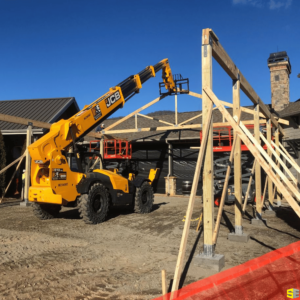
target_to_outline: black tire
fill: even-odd
[[[134,211],[141,214],[150,213],[152,209],[153,205],[154,197],[153,189],[149,182],[145,181],[139,188],[136,188],[135,199],[134,207]]]
[[[43,220],[52,219],[58,215],[61,209],[61,205],[49,204],[45,204],[33,203],[32,206],[34,215],[41,220]]]
[[[89,191],[89,194],[85,194],[81,195],[79,203],[79,212],[80,216],[86,224],[97,224],[103,222],[106,218],[108,213],[109,207],[109,194],[107,190],[103,184],[99,183],[94,183],[96,184],[92,185]]]

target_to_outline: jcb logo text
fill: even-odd
[[[118,100],[121,98],[119,91],[116,91],[115,93],[106,99],[105,100],[107,108],[108,108]]]

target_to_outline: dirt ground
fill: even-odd
[[[97,225],[86,225],[79,217],[77,209],[64,208],[57,219],[41,221],[34,217],[31,208],[5,205],[0,206],[0,275],[0,299],[7,299],[151,299],[161,295],[161,270],[166,269],[169,285],[173,276],[184,223],[183,221],[189,197],[167,197],[156,194],[154,209],[149,215],[134,214],[128,209],[113,208],[108,221]],[[234,224],[234,206],[225,206],[225,213],[228,219],[222,222],[216,252],[225,255],[225,269],[238,265],[268,252],[299,240],[300,236],[300,222],[295,213],[289,208],[284,208],[274,216],[267,216],[268,227],[262,228],[253,227],[250,222],[252,211],[250,205],[243,222],[245,232],[251,235],[250,241],[246,244],[227,241],[227,235],[230,231],[226,225],[229,220]],[[215,271],[203,269],[193,263],[193,256],[203,250],[203,233],[195,231],[198,220],[193,220],[191,227],[187,250],[186,263],[182,279],[185,285],[216,273]],[[196,199],[193,219],[197,219],[202,205],[200,199]],[[218,212],[215,207],[215,217]]]

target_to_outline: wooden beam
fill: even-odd
[[[203,208],[202,208],[198,223],[196,229],[197,233],[200,229],[200,227],[202,223],[203,215]]]
[[[25,172],[25,176],[24,195],[24,201],[27,202],[28,202],[29,189],[30,185],[31,166],[31,158],[28,150],[27,150],[29,145],[31,144],[32,132],[32,123],[28,123],[26,141],[26,153]]]
[[[0,121],[4,121],[6,122],[20,124],[28,126],[28,122],[30,122],[34,125],[32,126],[43,128],[50,129],[50,128],[52,124],[45,122],[38,121],[25,118],[18,117],[4,114],[0,114]]]
[[[251,109],[245,107],[241,107],[241,110],[242,112],[254,115],[255,111]],[[285,125],[289,125],[289,121],[284,119],[279,118],[277,121],[279,121],[277,122]],[[232,104],[228,102],[222,101],[220,100],[224,106],[233,107],[233,104]],[[259,117],[262,118],[266,119],[267,118],[263,115],[265,114],[259,113]]]
[[[175,125],[178,125],[178,113],[177,98],[177,94],[175,94]]]
[[[198,157],[195,170],[192,187],[186,214],[186,218],[185,222],[179,251],[176,265],[172,288],[172,292],[178,291],[178,288],[182,271],[183,263],[185,255],[186,247],[189,231],[192,214],[199,180],[204,155],[209,134],[209,126],[205,126],[204,133],[201,146]],[[207,122],[210,123],[212,116],[212,104],[208,111]]]
[[[135,129],[139,128],[138,127],[138,125],[137,114],[135,114]]]
[[[261,154],[266,160],[269,164],[271,166],[269,167],[274,169],[276,173],[277,173],[287,186],[293,193],[300,202],[300,194],[297,189],[293,186],[289,180],[278,167],[275,163],[268,155],[262,147],[252,135],[248,129],[241,123],[240,122],[240,127],[252,142]],[[255,176],[255,181],[257,180]],[[258,203],[258,198],[257,201]]]
[[[255,171],[255,183],[256,203],[256,211],[261,217],[262,212],[261,199],[261,192],[262,194],[261,187],[261,169],[260,164],[256,164]],[[259,105],[257,104],[255,108],[254,121],[255,122],[254,127],[254,135],[256,140],[259,145],[261,144],[260,139],[260,135],[259,116]]]
[[[139,114],[135,114],[141,116],[145,118],[146,118],[162,123],[172,126],[176,125],[177,124],[170,123],[156,118],[142,114],[138,113]],[[137,123],[136,124],[137,126]]]
[[[203,171],[203,222],[204,244],[204,255],[208,256],[213,256],[214,252],[213,240],[214,220],[214,177],[213,154],[213,117],[209,123],[208,120],[209,115],[207,111],[214,105],[207,95],[207,94],[202,92],[202,128],[205,130],[208,126],[208,140],[206,148]],[[207,42],[208,35],[206,30],[203,30],[202,35],[202,88],[207,86],[212,89],[212,49],[211,44]]]
[[[27,153],[27,150],[24,150],[26,151],[22,154],[24,155],[21,155],[19,162],[7,186],[2,196],[2,198],[0,202],[1,203],[7,192],[13,180],[13,179],[15,176],[23,160]]]
[[[20,160],[22,159],[22,156],[20,156],[20,157],[8,165],[0,171],[0,175],[1,174],[7,170],[9,168],[15,164]]]
[[[210,29],[208,27],[209,36],[207,40],[207,44],[212,44],[212,55],[224,70],[233,80],[237,80],[239,75],[241,84],[241,89],[247,96],[255,105],[259,104],[262,112],[266,118],[271,119],[273,125],[279,128],[280,133],[284,135],[284,131],[278,123],[274,116],[271,113],[269,109],[263,102],[259,97],[243,75],[233,62],[220,43],[215,37],[215,33]]]
[[[276,189],[276,193],[277,205],[279,205],[280,207],[282,200],[282,194],[280,190],[279,191],[278,186],[275,185]],[[275,143],[278,148],[280,143],[279,141],[280,137],[279,135],[279,131],[277,128],[275,131]],[[277,177],[279,181],[280,179],[279,174],[277,174]],[[277,162],[277,166],[280,167],[279,162]],[[279,155],[281,155],[278,152],[276,153]],[[275,196],[275,191],[274,194]]]
[[[107,127],[106,130],[107,131],[111,129],[125,121],[136,114],[158,102],[165,98],[168,95],[163,95],[159,97],[150,102],[138,109],[131,113],[119,120]],[[102,133],[98,134],[101,135],[101,134]],[[103,134],[103,131],[102,132]]]
[[[241,111],[246,113],[254,115],[254,110],[245,107],[241,107]],[[289,121],[281,118],[280,117],[277,121],[282,124],[287,125],[289,125]],[[199,98],[202,98],[202,96],[203,95],[192,92],[189,92],[188,95]],[[232,108],[233,106],[233,104],[231,103],[220,100],[219,100],[223,105]],[[259,116],[265,119],[266,118],[264,114],[262,113],[260,113]],[[187,121],[183,122],[186,123]]]
[[[202,128],[202,124],[193,124],[189,125],[173,126],[153,127],[144,128],[130,129],[124,129],[116,130],[102,131],[102,134],[119,134],[130,133],[141,132],[158,131],[179,130],[185,130],[189,129]],[[221,122],[217,122],[219,123],[213,123],[214,128],[217,127],[230,126],[230,123],[226,122],[225,123]],[[243,121],[243,124],[248,125],[253,125],[255,121],[250,120],[248,121]],[[259,120],[260,125],[261,124],[265,124],[266,120]]]
[[[162,277],[162,294],[163,296],[167,294],[167,290],[166,279],[166,271],[164,270],[162,270],[162,275],[161,273]]]
[[[263,135],[264,134],[260,133],[260,136],[262,140],[263,140],[266,145],[268,149],[268,154],[270,158],[271,158],[273,154],[279,164],[283,167],[283,168],[292,180],[297,187],[297,180],[293,175],[286,165],[277,154],[273,149],[271,145],[268,141]],[[272,205],[274,204],[272,203],[271,203]],[[272,194],[272,191],[271,192]]]
[[[236,146],[234,150],[234,184],[235,206],[235,234],[242,234],[242,180],[241,151],[241,141],[234,130],[234,135],[236,138]],[[240,80],[233,80],[232,83],[233,105],[233,115],[238,115],[239,117],[241,113],[240,106]],[[239,119],[240,121],[240,116]]]
[[[230,122],[233,129],[236,129],[237,133],[252,154],[267,174],[267,175],[271,177],[274,184],[278,187],[282,194],[295,212],[300,218],[300,208],[297,202],[293,198],[285,187],[276,176],[257,148],[257,147],[252,144],[249,139],[240,127],[232,117],[227,111],[224,106],[220,103],[218,99],[214,94],[209,87],[205,87],[204,90],[210,98],[216,105],[219,109],[222,114],[224,115],[228,122]],[[241,121],[239,125],[242,125]]]
[[[153,127],[141,128],[134,129],[130,129],[116,130],[102,131],[103,134],[115,134],[130,133],[141,132],[160,131],[176,130],[191,129],[199,129],[203,126],[200,124],[194,124],[190,125],[174,126]]]
[[[255,168],[256,160],[254,160],[253,165],[251,170],[251,174],[249,180],[249,182],[247,188],[246,194],[244,200],[243,209],[243,213],[245,212],[247,203],[248,201],[248,199],[250,191],[253,178],[253,176],[255,172]]]
[[[261,205],[263,208],[264,204],[265,198],[268,182],[268,175],[265,180],[264,190],[263,191],[263,195],[261,201]],[[258,198],[257,201],[259,201]]]
[[[193,120],[197,118],[202,116],[202,113],[201,113],[197,115],[187,120],[186,120],[183,122],[177,125],[180,126]],[[215,108],[217,107],[213,108],[213,110],[217,109]]]
[[[180,124],[177,125],[180,126],[193,120],[203,115],[202,114],[202,113],[199,114],[189,119],[184,121],[185,122],[181,122]]]
[[[218,235],[220,226],[220,221],[221,223],[223,209],[227,192],[229,179],[231,171],[232,162],[233,162],[236,145],[237,139],[237,135],[235,132],[232,147],[229,159],[227,166],[226,174],[225,176],[223,188],[220,202],[217,217],[215,226],[213,234],[213,243],[215,246],[217,239]],[[240,116],[241,112],[242,111],[238,112],[239,120]],[[241,174],[240,172],[240,176],[241,178]]]
[[[274,205],[274,200],[273,189],[273,185],[272,181],[268,176],[268,197],[269,202],[273,207]],[[269,118],[267,121],[266,128],[267,134],[267,138],[268,144],[270,144],[272,140],[271,122],[271,121]],[[272,159],[272,146],[270,150],[268,147],[268,154]],[[261,133],[261,139],[263,135]]]
[[[282,151],[281,152],[279,148],[279,150],[285,158],[286,158],[291,165],[299,172],[300,172],[300,168],[296,161],[293,159],[283,145],[279,142],[279,146],[284,152],[283,154]],[[277,147],[278,149],[278,146]]]
[[[38,121],[30,119],[13,116],[4,114],[0,114],[0,121],[3,121],[11,123],[26,125],[27,126],[29,122],[33,124],[34,127],[44,128],[49,130],[52,124],[46,122]],[[99,138],[99,134],[95,132],[90,132],[86,135],[92,137]]]

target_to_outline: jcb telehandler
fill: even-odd
[[[106,219],[110,205],[126,204],[134,206],[135,213],[149,213],[152,208],[154,198],[151,182],[155,176],[155,171],[150,172],[152,178],[133,177],[129,180],[110,170],[97,168],[97,160],[90,159],[93,153],[80,153],[77,148],[76,142],[87,133],[125,104],[134,94],[138,93],[144,83],[162,69],[162,76],[166,90],[170,93],[178,92],[167,58],[154,65],[147,67],[139,73],[127,78],[95,101],[67,120],[62,120],[51,125],[50,132],[29,146],[28,149],[32,159],[31,170],[31,186],[29,190],[29,201],[33,202],[34,214],[41,219],[47,219],[52,218],[59,213],[61,206],[78,206],[80,215],[87,224],[96,224],[102,222]],[[68,151],[71,146],[74,151],[73,156],[68,157]]]

